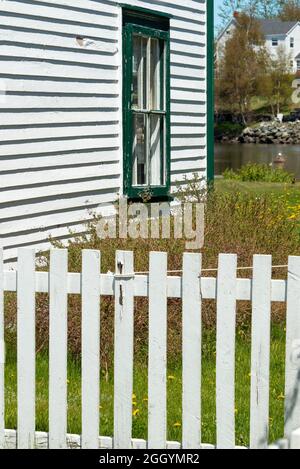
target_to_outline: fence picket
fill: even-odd
[[[270,347],[271,325],[271,302],[272,260],[272,256],[254,256],[253,267],[252,308],[252,341],[251,364],[251,402],[250,425],[250,447],[253,449],[266,449],[268,446],[269,430],[269,401],[270,379]]]
[[[150,257],[149,290],[149,354],[148,377],[148,404],[149,408],[148,423],[148,449],[165,449],[167,436],[167,388],[166,384],[167,374],[167,253],[151,252]]]
[[[4,449],[5,445],[5,374],[5,355],[4,332],[5,329],[4,324],[4,281],[3,258],[3,251],[4,250],[0,249],[0,449]]]
[[[269,417],[271,301],[287,302],[285,405],[285,438],[270,448],[299,447],[300,389],[300,257],[289,257],[288,280],[272,280],[272,256],[253,256],[253,279],[237,279],[237,255],[219,255],[218,279],[201,277],[202,261],[201,255],[188,253],[183,256],[183,277],[167,277],[167,254],[156,252],[150,254],[149,278],[146,274],[134,274],[133,252],[116,252],[116,274],[100,275],[100,252],[87,250],[82,252],[82,274],[68,273],[68,254],[66,250],[51,250],[50,272],[35,272],[35,252],[31,249],[20,249],[17,272],[3,271],[3,254],[0,248],[0,448],[75,448],[95,449],[99,448],[132,449],[140,448],[159,449],[175,448],[192,449],[213,447],[201,444],[202,299],[217,299],[216,385],[217,429],[217,449],[235,449],[235,366],[236,300],[252,300],[250,444],[253,449],[268,449]],[[132,439],[132,407],[134,352],[134,296],[149,297],[148,426],[148,441]],[[167,441],[167,298],[182,298],[182,443]],[[82,295],[82,435],[67,435],[67,388],[68,294]],[[107,294],[115,296],[114,416],[114,438],[100,437],[100,297]],[[35,431],[35,292],[49,293],[50,300],[49,329],[49,434]],[[17,370],[18,430],[5,430],[5,396],[4,295],[5,291],[17,293]]]
[[[18,415],[18,422],[17,443],[19,449],[34,449],[35,445],[35,359],[36,355],[35,344],[35,251],[26,249],[19,249],[18,254],[18,259],[17,282],[18,286],[17,303],[18,310],[17,323],[17,375]]]
[[[183,261],[183,278],[182,282],[183,290],[182,294],[183,312],[183,420],[182,429],[183,433],[182,440],[183,449],[193,449],[200,448],[201,444],[201,337],[202,332],[201,315],[201,281],[199,277],[201,274],[201,266],[202,260],[200,255],[194,254],[185,254]]]
[[[65,449],[67,445],[66,439],[67,427],[67,308],[67,298],[68,284],[67,280],[68,262],[68,254],[67,250],[55,250],[51,250],[49,279],[50,283],[49,289],[50,293],[50,307],[49,368],[49,445],[50,449]]]
[[[134,277],[133,252],[128,252],[118,251],[116,254],[116,270],[117,274],[115,280],[115,335],[114,380],[114,449],[131,449],[132,439],[132,406],[133,384],[133,362],[134,358],[133,354],[134,332],[134,288],[133,283]]]
[[[100,395],[99,391],[100,377],[100,272],[100,253],[97,251],[88,251],[84,250],[82,254],[82,446],[83,449],[98,449],[99,445],[99,419]]]
[[[300,428],[299,428],[296,430],[292,431],[290,439],[290,449],[295,450],[300,450]]]
[[[235,445],[235,347],[236,325],[236,284],[237,255],[220,254],[219,259],[219,264],[217,284],[217,361],[216,372],[217,402],[217,445],[218,449],[234,449]]]
[[[285,389],[285,437],[290,438],[293,432],[299,428],[300,424],[300,257],[289,257],[287,297],[286,354],[286,366]]]

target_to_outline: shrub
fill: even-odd
[[[258,196],[252,193],[242,193],[236,190],[225,192],[218,190],[210,190],[206,197],[206,214],[205,243],[203,251],[203,268],[216,268],[218,264],[218,253],[238,253],[240,266],[251,266],[253,254],[272,254],[274,264],[286,264],[288,255],[300,255],[299,233],[296,220],[290,220],[287,199],[268,194]],[[182,256],[185,251],[185,240],[176,239],[158,240],[125,240],[117,239],[99,240],[96,231],[97,218],[88,225],[89,236],[78,236],[68,242],[69,258],[69,271],[80,272],[82,249],[94,249],[102,251],[102,272],[115,271],[115,253],[117,249],[134,251],[136,272],[147,271],[149,267],[148,258],[150,251],[168,251],[169,270],[178,270],[182,269]],[[114,305],[113,298],[101,298],[101,354],[103,367],[110,367],[113,355],[114,331]],[[144,361],[147,353],[148,323],[148,301],[137,297],[135,301],[135,358]],[[170,300],[168,314],[168,348],[170,361],[177,360],[181,346],[181,301]],[[73,356],[79,357],[81,349],[81,298],[75,295],[69,297],[69,350]],[[37,295],[37,346],[39,351],[48,349],[48,295]],[[15,340],[16,322],[16,298],[14,294],[6,295],[6,331],[11,340]],[[203,307],[203,319],[204,327],[209,330],[215,328],[215,317],[216,313],[214,301],[205,301]],[[238,322],[249,329],[250,305],[246,303],[238,303]],[[276,317],[280,321],[284,312],[284,306],[275,306]],[[196,183],[190,191],[187,187],[186,197],[190,198],[191,191],[196,196]],[[199,190],[198,199],[203,201],[203,191]],[[251,276],[251,270],[240,275]],[[215,276],[217,272],[210,272],[205,275]],[[282,277],[283,271],[273,273]],[[184,200],[185,196],[183,189],[180,195]],[[59,243],[54,244],[59,247]]]
[[[223,122],[215,125],[215,138],[220,141],[223,137],[227,137],[229,139],[233,139],[239,137],[242,133],[244,129],[244,126],[240,124],[236,123],[228,122]]]
[[[295,176],[280,168],[274,168],[265,164],[247,163],[249,164],[245,165],[240,169],[236,171],[229,169],[225,170],[223,174],[224,179],[229,180],[235,180],[245,182],[259,182],[282,183],[293,183],[295,179]]]

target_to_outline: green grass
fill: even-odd
[[[247,182],[232,180],[227,180],[223,179],[216,180],[215,186],[218,192],[233,192],[237,191],[241,192],[254,193],[258,195],[268,194],[284,201],[288,211],[291,217],[294,217],[300,233],[300,183],[298,182],[294,184],[284,183],[254,182]]]
[[[262,114],[266,115],[264,114],[270,115],[271,113],[271,108],[266,98],[261,96],[256,96],[251,99],[251,110],[257,114],[257,115]],[[296,106],[289,102],[290,103],[285,103],[281,105],[281,112],[284,114],[289,114]]]
[[[300,208],[300,184],[261,183],[217,180],[215,185],[217,194],[210,202],[204,255],[205,267],[216,267],[218,252],[238,252],[243,265],[251,265],[253,253],[271,253],[276,264],[286,264],[288,254],[299,255],[299,243],[298,224],[294,231],[290,230],[291,221],[283,225],[277,215],[283,214],[285,222],[289,216],[285,209],[288,205]],[[236,444],[249,445],[250,373],[250,358],[251,344],[249,303],[238,302],[238,320],[236,354]],[[216,438],[215,366],[216,360],[216,341],[214,329],[215,302],[204,302],[203,308],[202,421],[202,442],[215,444]],[[173,271],[181,268],[182,253],[186,246],[175,244],[174,240],[165,242],[121,244],[101,241],[96,237],[89,241],[83,240],[69,247],[69,269],[78,273],[81,269],[81,249],[101,249],[105,263],[104,271],[113,270],[116,248],[135,250],[136,268],[139,272],[147,269],[148,251],[153,250],[169,251],[170,262],[169,267]],[[275,305],[273,318],[271,356],[270,411],[270,443],[283,436],[284,416],[285,315],[284,305]],[[168,440],[181,441],[181,417],[182,390],[181,341],[179,332],[182,328],[179,305],[171,303],[169,310],[168,408]],[[147,439],[147,341],[148,328],[147,304],[139,302],[136,311],[135,333],[138,339],[134,376],[133,417],[133,437]],[[80,408],[81,404],[80,363],[71,357],[80,356],[80,300],[72,298],[69,310],[69,346],[71,351],[68,367],[68,433],[81,434]],[[100,433],[104,436],[113,436],[113,371],[112,362],[113,336],[112,309],[102,301],[101,333],[103,365],[106,359],[108,370],[101,370],[101,424]],[[37,353],[37,431],[48,431],[48,370],[47,342],[48,332],[48,306],[45,297],[38,297],[37,320],[38,348],[44,351]],[[6,298],[6,329],[8,349],[6,367],[6,428],[15,429],[17,425],[15,332],[16,324],[16,300],[13,294]],[[274,209],[273,198],[260,204],[256,197],[268,193],[282,199],[282,207]],[[291,212],[298,212],[300,221],[300,210],[291,208]],[[280,278],[286,274],[278,271]],[[277,224],[270,225],[274,218]]]
[[[236,427],[237,445],[249,445],[250,367],[250,332],[240,327],[237,334],[236,359]],[[272,332],[270,406],[270,441],[274,441],[283,436],[284,353],[285,333],[283,327],[274,326]],[[202,402],[202,422],[203,442],[212,443],[216,441],[215,363],[216,359],[215,333],[206,331],[203,335],[203,364],[202,377],[203,381]],[[175,364],[169,364],[168,371],[168,440],[181,441],[181,395],[182,391],[181,364],[179,359]],[[139,410],[133,418],[133,437],[147,439],[147,365],[145,357],[145,362],[135,363],[134,384],[133,411]],[[68,433],[81,434],[81,427],[80,408],[81,404],[80,377],[81,371],[79,362],[69,360],[68,369]],[[36,400],[37,408],[37,431],[47,431],[48,427],[48,356],[37,354],[37,396]],[[101,426],[100,433],[104,436],[113,436],[113,370],[101,373]],[[17,389],[16,380],[16,356],[12,351],[8,351],[6,367],[6,428],[15,429],[17,420],[16,393]]]
[[[300,204],[300,181],[294,184],[284,183],[253,182],[246,182],[231,180],[226,180],[221,178],[216,180],[215,185],[216,189],[221,192],[232,191],[236,191],[252,193],[256,193],[257,195],[268,194],[272,194],[279,197],[285,197],[289,203],[297,205]]]
[[[253,192],[261,194],[268,193],[273,193],[278,195],[287,193],[296,195],[296,194],[300,197],[300,182],[296,182],[295,184],[284,183],[280,183],[274,182],[275,183],[261,182],[247,182],[230,180],[226,180],[222,178],[218,178],[215,182],[216,189],[221,191],[234,190],[238,190],[253,193]]]
[[[270,107],[268,107],[268,103],[267,99],[264,98],[259,96],[254,96],[251,101],[251,105],[252,111],[256,111],[258,113],[262,113],[262,112],[270,114]]]

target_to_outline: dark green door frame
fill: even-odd
[[[215,174],[214,155],[214,0],[206,0],[207,4],[207,178],[209,183],[213,183]]]

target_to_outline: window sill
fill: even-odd
[[[127,194],[128,200],[136,202],[141,202],[145,201],[148,203],[162,201],[172,201],[173,197],[170,195],[170,191],[169,187],[157,187],[149,188],[139,187],[135,187],[127,190]]]

